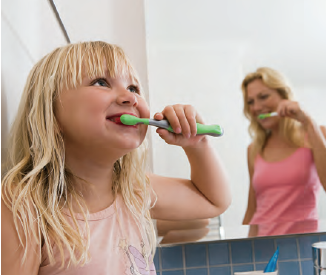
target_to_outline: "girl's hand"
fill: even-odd
[[[202,119],[193,106],[177,104],[173,105],[166,106],[162,112],[159,112],[154,115],[154,119],[160,120],[164,119],[168,120],[175,133],[171,133],[165,129],[159,128],[156,131],[165,142],[169,144],[174,145],[180,146],[184,148],[187,147],[193,147],[197,145],[201,140],[205,139],[205,135],[200,135],[196,136],[197,130],[196,122],[204,124]]]
[[[288,117],[296,120],[300,122],[304,125],[309,121],[310,117],[303,111],[298,102],[289,100],[282,100],[277,109],[277,113],[278,113],[280,117]]]

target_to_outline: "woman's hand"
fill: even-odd
[[[193,147],[197,145],[201,140],[205,139],[205,135],[200,135],[196,136],[197,130],[196,122],[204,124],[202,119],[193,106],[189,105],[175,104],[177,105],[172,105],[166,106],[162,112],[159,112],[154,115],[154,119],[160,120],[164,119],[168,120],[175,133],[172,133],[159,127],[156,131],[165,142],[169,144],[174,145],[180,146],[184,148],[187,147]]]
[[[298,102],[289,100],[282,100],[277,109],[277,113],[278,113],[280,117],[288,117],[296,120],[300,122],[304,125],[308,123],[310,119],[309,115],[303,111]]]

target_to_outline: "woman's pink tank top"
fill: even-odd
[[[91,258],[90,262],[83,266],[72,266],[60,269],[61,262],[60,253],[54,244],[54,253],[56,261],[55,265],[51,266],[44,246],[42,249],[42,261],[38,275],[52,275],[56,274],[65,275],[87,275],[91,274],[102,275],[114,274],[129,275],[156,275],[155,269],[147,241],[144,242],[141,236],[140,231],[132,215],[126,206],[121,196],[118,196],[113,204],[109,207],[99,212],[90,214],[88,219],[90,230],[90,252]],[[81,214],[76,214],[79,223],[84,224],[84,220]],[[65,261],[67,263],[70,257],[66,254]],[[71,217],[66,218],[71,219]]]
[[[292,234],[314,232],[318,230],[318,218],[317,207],[318,195],[321,185],[314,162],[312,152],[309,148],[298,148],[293,154],[281,161],[275,162],[266,162],[259,154],[256,158],[254,164],[254,172],[252,182],[256,197],[256,211],[250,223],[251,224],[258,224],[258,236]]]

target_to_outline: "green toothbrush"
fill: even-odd
[[[260,119],[264,119],[268,117],[278,116],[278,113],[276,112],[270,112],[272,113],[267,113],[258,115],[259,120]]]
[[[142,124],[155,126],[157,127],[166,129],[171,132],[174,132],[172,128],[167,120],[157,120],[145,118],[139,118],[131,115],[125,114],[120,116],[120,120],[123,124],[127,125],[131,125]],[[222,128],[218,125],[206,125],[198,123],[197,124],[197,135],[208,135],[216,137],[221,136],[222,136],[224,132]]]

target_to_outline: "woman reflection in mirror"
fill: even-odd
[[[250,120],[249,131],[252,141],[248,148],[248,166],[250,178],[250,185],[247,209],[242,224],[250,224],[249,236],[258,236],[292,234],[318,231],[318,219],[317,206],[318,196],[321,186],[326,190],[326,127],[317,125],[313,118],[294,99],[293,92],[284,76],[270,68],[263,67],[247,75],[242,82],[242,89],[244,101],[244,114]],[[262,119],[258,118],[259,115],[276,111],[277,115]]]

